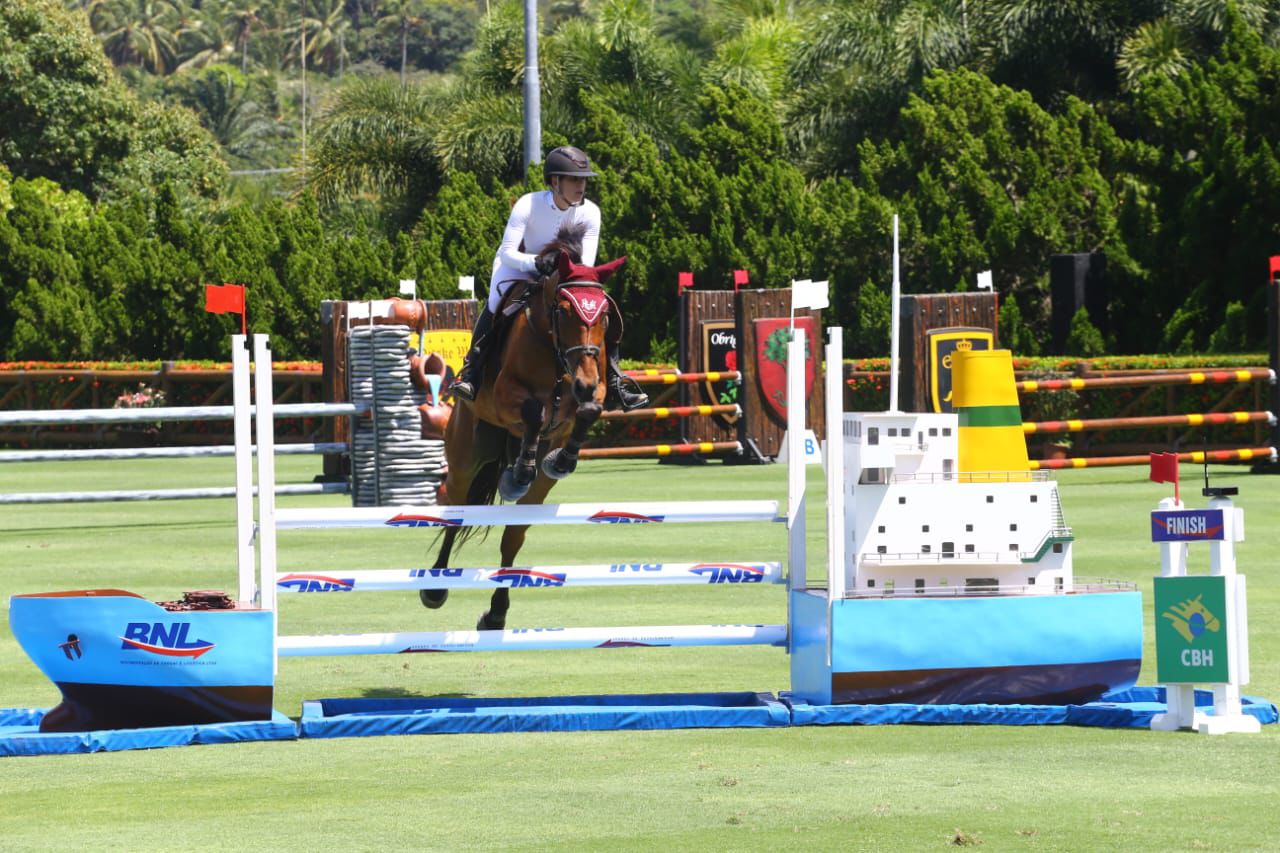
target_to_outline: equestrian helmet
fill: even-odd
[[[597,173],[592,170],[588,156],[579,148],[572,146],[561,146],[548,153],[544,161],[544,179],[548,184],[552,175],[559,175],[581,177],[596,177]]]

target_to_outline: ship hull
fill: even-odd
[[[272,614],[264,610],[171,611],[122,590],[88,590],[15,596],[10,599],[10,625],[19,644],[43,673],[61,690],[63,701],[42,718],[41,731],[67,732],[271,720],[273,695]]]
[[[820,593],[792,592],[792,695],[811,704],[1074,704],[1092,701],[1110,691],[1132,687],[1141,667],[1142,631],[1141,596],[1136,591],[1047,595],[858,598],[829,602]]]

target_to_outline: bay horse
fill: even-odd
[[[571,260],[570,251],[578,252],[580,235],[563,231],[538,257],[555,259],[555,270],[527,286],[524,308],[514,313],[497,350],[496,363],[488,364],[474,402],[457,401],[445,433],[446,476],[444,503],[458,505],[491,504],[497,497],[522,504],[541,504],[557,481],[574,472],[587,432],[601,415],[606,392],[606,338],[614,345],[621,334],[621,319],[602,286],[627,261],[624,257],[598,267],[581,267]],[[509,605],[509,586],[499,586],[491,596],[490,605],[477,622],[478,630],[504,629]],[[500,544],[501,568],[513,567],[529,525],[506,525]],[[446,530],[433,568],[446,569],[453,549],[476,529],[451,527]],[[422,589],[419,594],[424,607],[442,607],[449,590]]]

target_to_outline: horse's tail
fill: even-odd
[[[498,484],[502,467],[502,460],[493,460],[483,465],[476,473],[466,496],[467,505],[489,505],[495,503],[498,493]],[[487,537],[490,527],[466,527],[459,530],[455,545],[460,546],[480,532],[482,540]]]

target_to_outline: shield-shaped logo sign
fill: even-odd
[[[932,412],[947,413],[954,411],[952,400],[952,359],[956,351],[989,350],[993,347],[993,332],[988,329],[957,327],[927,329],[930,400]]]
[[[720,373],[739,370],[738,361],[736,323],[732,320],[701,321],[702,335],[702,373]],[[736,404],[740,402],[741,379],[730,380],[721,379],[716,381],[703,380],[703,390],[712,405]],[[727,426],[737,422],[739,415],[714,415],[718,421]]]
[[[756,366],[761,395],[769,405],[769,409],[780,422],[785,423],[787,406],[786,391],[787,347],[792,337],[790,328],[792,320],[785,318],[759,318],[754,320]],[[816,339],[816,324],[813,317],[795,317],[795,326],[804,330],[806,344],[804,382],[804,395],[806,400],[811,396],[813,383],[816,375],[818,346]]]

